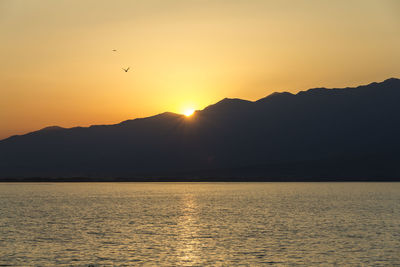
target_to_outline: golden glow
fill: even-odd
[[[188,109],[184,111],[184,115],[188,117],[192,115],[194,115],[192,114],[196,111],[193,109]]]
[[[124,120],[153,115],[167,111],[181,113],[190,107],[199,110],[226,97],[256,100],[276,91],[294,92],[318,86],[337,87],[353,86],[400,76],[400,1],[392,0],[321,1],[317,0],[282,1],[270,0],[237,1],[233,0],[206,1],[190,0],[117,0],[113,1],[97,0],[74,1],[66,0],[0,0],[0,139],[53,125],[67,127],[117,123]],[[187,99],[194,99],[196,105],[181,106]],[[131,67],[127,73],[121,69]]]
[[[178,221],[178,239],[180,244],[177,246],[178,252],[178,259],[177,266],[199,266],[204,265],[201,255],[201,248],[203,248],[205,244],[203,242],[202,238],[194,238],[192,237],[201,235],[201,230],[199,218],[199,210],[197,202],[193,193],[191,193],[190,191],[182,196],[182,203],[177,207],[181,207],[179,211],[181,215]]]

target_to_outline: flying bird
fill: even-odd
[[[129,66],[128,68],[124,69],[126,68],[122,68],[125,72],[129,72],[127,71],[131,68]]]

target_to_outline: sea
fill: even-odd
[[[0,266],[298,266],[400,266],[400,183],[361,183],[0,183]]]

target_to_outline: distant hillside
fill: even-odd
[[[326,180],[400,180],[400,79],[391,78],[382,82],[352,88],[336,89],[316,88],[294,94],[288,93],[274,93],[255,102],[238,99],[225,99],[200,111],[189,118],[179,114],[165,113],[146,118],[130,120],[113,125],[98,125],[85,128],[81,127],[72,128],[50,127],[24,135],[11,137],[0,141],[0,176],[3,180],[28,177],[51,177],[56,179],[78,177],[100,180],[104,178],[118,178],[122,180],[262,180],[292,181],[297,180],[319,181]]]

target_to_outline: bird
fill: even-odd
[[[118,50],[114,49],[111,51],[115,52]]]
[[[127,71],[131,68],[129,66],[128,68],[124,69],[126,68],[122,68],[125,72],[129,72]]]

